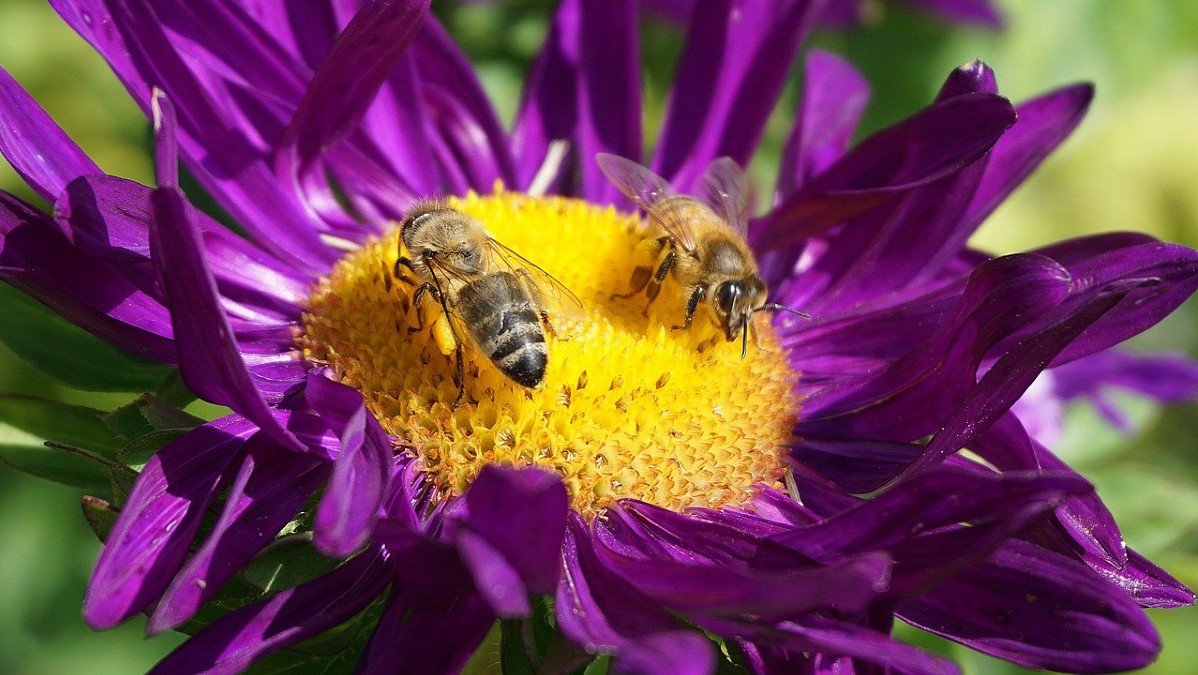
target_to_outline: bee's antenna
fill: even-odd
[[[761,306],[757,311],[765,310],[776,311],[783,311],[800,317],[806,319],[812,319],[811,315],[801,311],[797,310],[775,303],[768,303]]]

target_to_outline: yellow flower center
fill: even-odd
[[[371,410],[400,447],[418,455],[442,498],[461,495],[486,464],[535,465],[556,471],[567,484],[575,509],[589,518],[617,498],[635,498],[673,509],[744,504],[756,483],[777,484],[785,468],[780,456],[791,434],[799,404],[792,389],[795,377],[764,316],[756,316],[756,338],[742,361],[740,341],[728,342],[702,306],[689,330],[676,330],[686,313],[683,291],[669,276],[645,317],[646,295],[612,298],[630,292],[634,267],[653,266],[655,253],[638,217],[570,198],[526,196],[496,189],[493,195],[449,199],[450,206],[479,219],[493,237],[544,269],[578,297],[583,308],[547,303],[551,330],[545,330],[549,361],[542,385],[530,390],[505,377],[475,343],[463,339],[464,393],[454,382],[453,333],[464,335],[461,325],[447,323],[430,293],[421,298],[423,325],[413,302],[414,286],[394,277],[400,238],[398,226],[345,257],[315,288],[307,305],[300,342],[309,361],[329,364],[341,381],[359,390]]]

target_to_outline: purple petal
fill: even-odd
[[[1091,355],[1052,370],[1054,393],[1067,400],[1081,396],[1098,397],[1106,386],[1127,389],[1166,403],[1191,401],[1198,397],[1198,362],[1184,355],[1174,354],[1139,355],[1112,349]]]
[[[403,52],[416,34],[428,9],[429,0],[368,0],[341,34],[310,84],[294,117],[279,144],[278,154],[283,177],[297,178],[307,174],[313,161],[359,123]]]
[[[1159,638],[1147,616],[1122,592],[1079,563],[1026,542],[1012,540],[986,562],[959,573],[925,596],[899,605],[898,617],[924,629],[1024,667],[1083,673],[1118,671],[1140,668],[1153,660],[1160,648]]]
[[[334,571],[306,584],[285,590],[267,600],[237,610],[208,625],[160,662],[151,672],[161,675],[176,673],[228,673],[244,671],[265,654],[297,643],[341,624],[369,605],[391,580],[382,555],[377,549],[365,552]]]
[[[174,363],[177,358],[170,315],[157,294],[152,295],[128,280],[119,268],[86,255],[70,243],[44,214],[9,194],[0,192],[0,232],[3,244],[0,254],[0,278],[40,301],[79,327],[130,352],[159,362]]]
[[[890,568],[889,556],[880,552],[851,557],[835,564],[801,567],[795,564],[767,569],[749,568],[739,569],[707,560],[679,559],[672,556],[630,524],[629,515],[621,509],[612,509],[605,521],[596,521],[594,539],[597,555],[604,565],[640,591],[670,608],[705,615],[748,613],[757,614],[792,614],[828,607],[847,612],[860,611],[883,587]]]
[[[1141,607],[1156,608],[1174,608],[1193,605],[1196,597],[1195,592],[1130,547],[1127,551],[1127,563],[1121,568],[1106,565],[1100,565],[1090,562],[1090,567],[1108,580],[1121,588]]]
[[[713,1],[705,3],[702,11],[691,12],[686,43],[679,64],[653,168],[685,191],[714,158],[730,155],[741,167],[747,164],[760,140],[770,112],[774,109],[802,38],[810,26],[817,3],[800,0],[749,0],[745,2]]]
[[[1003,355],[961,402],[959,406],[929,442],[924,452],[903,473],[908,476],[917,474],[968,444],[977,434],[986,429],[1007,411],[1051,360],[1083,332],[1119,303],[1135,287],[1133,282],[1116,282],[1095,293],[1089,301],[1068,315],[1061,318],[1057,324],[1031,337]]]
[[[998,90],[997,81],[993,69],[977,59],[953,70],[937,94],[937,101],[946,100],[953,97],[978,92],[997,94]]]
[[[576,75],[579,71],[579,40],[581,16],[580,0],[564,0],[559,5],[540,53],[527,78],[522,100],[511,132],[511,146],[516,165],[517,187],[526,188],[546,159],[550,142],[574,138],[578,100]]]
[[[612,203],[620,194],[602,173],[593,158],[602,152],[639,159],[642,145],[641,118],[641,92],[635,0],[581,0],[577,94],[578,100],[577,139],[581,161],[581,196],[598,203]]]
[[[1051,152],[1070,135],[1085,115],[1093,96],[1093,86],[1084,84],[1066,87],[1016,106],[1017,121],[996,144],[986,163],[986,170],[961,224],[963,230],[971,232],[1030,175]]]
[[[841,382],[840,387],[810,398],[805,403],[805,420],[801,423],[800,438],[808,430],[814,435],[912,441],[936,430],[948,412],[957,408],[957,401],[975,385],[975,375],[983,357],[998,341],[1024,326],[1031,319],[1052,310],[1065,296],[1069,276],[1052,260],[1035,255],[1017,255],[994,259],[975,270],[959,300],[955,315],[919,348],[877,372],[864,372],[859,386]]]
[[[1050,510],[1064,495],[1089,493],[1093,489],[1082,477],[1065,474],[1040,474],[1033,472],[1013,472],[998,474],[945,469],[901,484],[815,525],[772,537],[771,541],[789,547],[817,560],[834,560],[846,554],[887,549],[922,532],[960,523],[978,523],[998,520],[1028,505],[1041,504],[1044,510]]]
[[[797,661],[801,655],[819,654],[839,657],[843,656],[895,669],[895,672],[946,675],[959,673],[957,666],[949,659],[903,643],[875,630],[841,621],[816,616],[812,616],[767,627],[742,621],[718,619],[703,619],[700,623],[704,628],[725,636],[733,636],[790,652]],[[798,663],[789,663],[789,668],[800,673]]]
[[[1094,242],[1083,239],[1064,242],[1037,251],[1058,260],[1068,268],[1073,281],[1070,297],[1053,315],[1044,316],[1038,324],[1033,323],[1011,339],[1022,339],[1027,335],[1043,329],[1043,324],[1057,320],[1057,316],[1074,312],[1113,285],[1129,286],[1125,293],[1125,299],[1072,342],[1054,361],[1054,365],[1061,365],[1085,355],[1104,350],[1146,330],[1166,317],[1198,289],[1198,252],[1180,245],[1154,242],[1117,248],[1074,262],[1074,256],[1081,252],[1092,250]],[[1101,238],[1101,242],[1111,242],[1114,238]]]
[[[309,377],[305,394],[309,402],[339,437],[340,447],[329,483],[319,505],[313,526],[315,546],[322,552],[333,557],[348,557],[366,542],[389,487],[392,457],[390,441],[378,422],[366,408],[360,394],[354,389],[332,381],[314,371]]]
[[[775,210],[751,229],[750,238],[756,249],[775,249],[793,245],[855,215],[860,214],[900,194],[952,175],[984,156],[1015,121],[1015,111],[1007,100],[991,94],[979,93],[954,97],[934,104],[901,123],[871,136],[780,204]]]
[[[661,656],[654,665],[666,673],[710,672],[715,660],[707,641],[686,630],[655,602],[642,595],[602,565],[595,555],[585,526],[577,514],[570,514],[563,549],[563,577],[556,593],[556,614],[558,628],[572,641],[583,646],[589,652],[611,652],[616,654],[616,666],[635,673],[651,649],[660,649]],[[627,664],[622,663],[626,653],[629,659]],[[650,669],[639,672],[656,672]]]
[[[23,180],[46,201],[53,201],[69,182],[80,175],[101,173],[100,169],[66,134],[19,84],[4,69],[0,68],[0,151]]]
[[[540,469],[508,469],[490,465],[485,467],[464,497],[468,513],[459,525],[458,537],[466,536],[470,542],[462,552],[464,562],[476,576],[476,583],[485,596],[492,591],[501,592],[522,602],[527,613],[527,594],[550,594],[557,586],[568,501],[565,486],[557,475]],[[501,572],[509,568],[516,576],[510,580],[515,587],[500,588],[494,581],[488,586],[482,581],[492,566]],[[498,613],[505,615],[505,608],[496,605]]]
[[[459,673],[492,627],[496,617],[482,597],[472,594],[459,595],[452,592],[443,592],[438,602],[414,601],[402,587],[394,591],[372,637],[360,667],[363,675],[379,675],[395,673]]]
[[[147,631],[152,634],[176,628],[191,617],[207,601],[296,515],[327,475],[327,465],[278,446],[262,434],[257,434],[247,444],[245,458],[229,492],[219,518],[202,545],[187,562],[163,595],[149,621]]]
[[[715,664],[709,641],[697,632],[689,631],[679,631],[671,633],[661,633],[648,636],[627,645],[619,651],[611,667],[612,675],[703,675],[712,672]]]
[[[419,34],[410,47],[415,60],[416,71],[420,74],[423,101],[429,112],[430,120],[441,136],[458,154],[442,153],[442,166],[452,173],[454,167],[473,177],[470,187],[482,192],[490,192],[496,179],[502,179],[506,185],[516,185],[514,167],[503,127],[476,75],[475,69],[443,26],[431,16],[424,21]]]
[[[140,473],[96,564],[84,603],[84,618],[97,630],[113,627],[144,608],[160,596],[178,571],[197,531],[206,508],[220,491],[226,470],[239,454],[244,443],[257,429],[242,417],[228,416],[199,427],[167,445],[152,457]]]
[[[816,49],[809,52],[804,72],[804,87],[801,105],[793,131],[784,149],[778,178],[777,199],[786,198],[811,178],[825,170],[845,152],[870,96],[869,86],[864,78],[850,63],[831,53]]]
[[[335,256],[318,238],[314,221],[309,220],[293,195],[281,189],[263,155],[256,150],[245,130],[226,123],[244,117],[228,109],[208,92],[171,43],[158,16],[148,4],[131,0],[51,0],[51,4],[67,23],[104,56],[144,112],[149,113],[151,85],[158,85],[177,104],[180,124],[179,143],[189,167],[203,186],[260,242],[281,258],[312,272],[323,272]]]
[[[250,377],[233,336],[228,320],[220,306],[216,284],[202,252],[203,248],[188,202],[176,188],[158,188],[152,195],[151,247],[155,269],[172,311],[171,317],[175,332],[181,373],[185,382],[192,391],[209,401],[228,406],[248,418],[282,444],[301,451],[304,446],[275,419]]]

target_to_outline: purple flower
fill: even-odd
[[[367,671],[437,672],[459,670],[499,618],[513,658],[563,672],[607,652],[616,672],[712,672],[718,636],[737,664],[755,672],[846,669],[857,662],[909,672],[954,672],[952,663],[890,638],[895,617],[1023,666],[1083,672],[1133,669],[1151,661],[1161,645],[1142,608],[1191,604],[1194,593],[1124,545],[1116,524],[1088,483],[1030,436],[1012,408],[1042,371],[1093,358],[1159,321],[1198,288],[1198,253],[1137,234],[1100,235],[997,259],[965,248],[968,235],[1082,119],[1092,91],[1072,86],[1015,106],[999,95],[991,70],[976,62],[954,72],[929,108],[848,148],[868,88],[847,62],[813,51],[771,208],[747,232],[774,300],[814,315],[759,323],[759,343],[748,358],[703,331],[669,331],[670,292],[642,315],[642,299],[612,300],[627,282],[640,232],[634,218],[601,208],[618,200],[593,158],[602,151],[640,160],[642,133],[635,2],[566,0],[558,10],[511,132],[503,131],[469,64],[421,0],[329,3],[120,0],[54,0],[61,16],[105,57],[156,127],[157,187],[103,174],[6,74],[0,80],[0,151],[54,210],[46,214],[8,194],[0,205],[2,277],[85,329],[135,354],[176,366],[192,392],[233,411],[166,444],[142,468],[97,563],[83,611],[93,627],[107,628],[145,611],[151,633],[181,627],[284,532],[308,532],[317,551],[345,561],[317,578],[258,597],[209,623],[159,665],[159,672],[229,672],[356,618],[370,636],[359,667]],[[553,339],[546,385],[533,391],[506,381],[472,348],[465,383],[455,383],[434,320],[413,322],[415,296],[395,275],[399,221],[417,198],[444,193],[578,293],[591,316],[561,319],[564,339]],[[661,136],[647,165],[688,193],[714,158],[751,159],[819,2],[718,2],[692,18]],[[248,235],[241,238],[192,206],[179,188],[178,161]]]

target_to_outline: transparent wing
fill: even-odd
[[[682,208],[683,202],[677,198],[668,182],[649,169],[623,157],[606,153],[598,153],[595,158],[602,172],[617,189],[644,210],[651,220],[661,226],[680,246],[689,251],[695,250],[694,239]]]
[[[538,302],[547,305],[546,309],[578,314],[582,312],[582,302],[571,290],[542,268],[493,238],[488,240],[488,251],[495,270],[507,270],[519,278],[525,279],[533,285],[530,290],[536,293]]]
[[[743,170],[729,157],[725,156],[712,161],[701,178],[698,197],[709,206],[742,238],[747,235],[747,227],[750,209],[750,192],[747,179]]]

